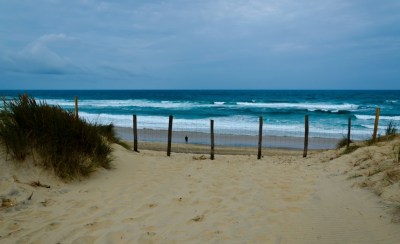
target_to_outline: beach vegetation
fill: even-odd
[[[344,137],[338,141],[336,145],[336,148],[339,149],[345,146],[347,146],[347,137]],[[352,143],[351,139],[350,142],[351,143]]]
[[[381,142],[385,142],[394,140],[397,136],[397,134],[391,134],[387,135],[378,135],[375,141],[375,143],[372,138],[365,141],[365,145],[367,146],[371,146],[375,144],[376,143]]]
[[[388,169],[384,168],[385,167],[378,167],[374,169],[368,171],[368,176],[372,176],[379,173],[383,172]]]
[[[390,141],[394,139],[398,133],[398,130],[396,125],[391,119],[387,125],[385,129],[385,134],[383,135],[378,135],[375,142],[372,139],[372,138],[369,140],[367,140],[366,144],[369,146],[373,145],[376,142]]]
[[[119,138],[116,134],[113,124],[103,125],[96,124],[92,124],[92,126],[96,127],[99,133],[110,143],[114,143],[119,145],[123,147],[128,150],[131,150],[131,146],[127,143]]]
[[[349,154],[355,151],[359,148],[361,147],[358,145],[351,145],[345,149],[342,154]]]
[[[87,176],[97,168],[102,167],[100,168],[111,169],[111,154],[112,150],[110,143],[120,142],[115,135],[114,129],[112,125],[105,126],[101,125],[91,124],[80,118],[76,118],[72,112],[64,110],[61,107],[48,105],[43,102],[38,102],[32,97],[25,96],[20,96],[7,103],[7,110],[3,110],[0,114],[0,142],[5,148],[5,152],[17,161],[23,161],[29,155],[38,156],[39,165],[54,171],[57,176],[64,179],[70,179],[82,176]]]
[[[385,129],[385,135],[388,136],[392,135],[396,135],[398,131],[396,126],[392,120],[388,123],[388,124],[386,128]]]
[[[374,143],[374,141],[372,137],[371,138],[365,141],[366,146],[372,146]],[[379,137],[376,139],[379,140]]]
[[[354,173],[356,174],[351,175],[347,178],[348,180],[358,178],[364,176],[362,174]]]
[[[387,171],[386,174],[387,177],[389,181],[394,182],[399,182],[400,180],[400,169],[398,168],[394,168],[392,169]]]

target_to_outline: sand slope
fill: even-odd
[[[66,184],[35,168],[10,166],[4,159],[0,159],[0,196],[14,199],[17,205],[13,207],[0,209],[0,243],[7,243],[283,243],[400,243],[399,225],[391,222],[391,207],[383,203],[379,197],[368,191],[351,186],[353,182],[343,174],[343,162],[330,159],[336,155],[334,151],[311,155],[306,160],[299,155],[269,156],[257,161],[255,156],[216,156],[216,160],[195,160],[191,154],[174,154],[168,158],[161,152],[145,151],[134,153],[115,145],[115,169],[110,171],[100,170],[86,180]],[[16,175],[21,183],[39,180],[52,188],[34,188],[26,184],[14,182],[12,175]],[[31,200],[27,200],[32,191],[34,192]]]

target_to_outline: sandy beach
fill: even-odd
[[[297,152],[289,151],[271,152],[258,161],[253,155],[217,155],[215,160],[209,160],[207,155],[176,153],[167,158],[164,152],[142,150],[137,154],[114,144],[114,170],[98,170],[90,178],[67,183],[61,181],[46,171],[26,164],[12,164],[2,156],[0,163],[0,196],[11,200],[12,206],[0,208],[0,243],[7,243],[400,243],[399,225],[395,213],[400,200],[398,183],[381,188],[380,197],[371,190],[363,189],[357,184],[368,178],[350,176],[364,171],[351,165],[357,160],[361,162],[366,153],[362,151],[340,157],[337,150],[311,153],[308,158],[302,158]],[[370,149],[372,160],[382,163],[390,159],[385,153],[390,150],[392,144],[381,147],[375,146]],[[30,186],[28,182],[39,181],[50,188]]]

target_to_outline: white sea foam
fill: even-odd
[[[371,115],[359,115],[355,114],[355,116],[357,119],[364,120],[375,120],[375,116]],[[387,120],[400,121],[400,116],[379,116],[380,120]]]
[[[314,111],[318,110],[325,111],[333,111],[337,112],[340,110],[355,110],[360,106],[353,104],[332,104],[304,103],[257,103],[241,102],[236,103],[241,106],[252,107],[262,107],[266,108],[285,109],[306,109],[310,111]]]
[[[257,118],[254,119],[248,116],[234,116],[226,118],[215,118],[215,130],[222,133],[241,134],[254,134],[258,125]],[[132,127],[132,115],[93,114],[84,112],[79,112],[79,116],[87,120],[88,122],[100,124],[108,124],[112,123],[116,126],[125,127]],[[210,127],[210,119],[186,119],[174,118],[174,122],[173,129],[179,131],[188,131],[209,132]],[[168,117],[158,116],[138,116],[138,129],[147,129],[166,130],[168,127]]]
[[[224,105],[226,103],[224,102],[214,102],[215,105]]]
[[[146,100],[134,99],[130,99],[126,100],[79,100],[79,106],[90,107],[138,107],[161,108],[187,108],[199,106],[203,106],[200,104],[187,102],[183,102],[163,101],[159,102]],[[74,106],[74,100],[53,99],[49,99],[45,101],[49,104],[64,106]]]
[[[340,104],[306,103],[265,103],[243,102],[237,102],[237,104],[226,104],[226,102],[216,101],[211,104],[206,104],[191,102],[169,101],[160,101],[162,102],[140,99],[129,99],[125,100],[80,100],[78,105],[86,107],[137,107],[160,108],[176,108],[183,109],[207,107],[225,106],[228,107],[252,107],[261,108],[284,109],[306,109],[310,111],[314,111],[318,110],[335,112],[336,114],[340,110],[355,110],[360,106],[353,104]],[[74,100],[56,99],[48,99],[45,101],[49,104],[54,104],[69,107],[74,105]]]
[[[169,101],[160,101],[162,102],[140,99],[130,99],[126,100],[79,100],[79,106],[88,107],[88,108],[93,107],[127,107],[159,108],[174,109],[174,108],[181,109],[197,108],[206,107],[224,106],[226,102],[215,102],[212,104],[204,104],[193,102]],[[74,100],[53,99],[49,99],[45,101],[49,104],[64,106],[69,107],[74,105]]]
[[[372,124],[361,124],[361,126],[365,128],[372,129],[374,128],[374,125]]]
[[[248,135],[258,135],[258,118],[253,116],[232,116],[230,117],[223,117],[214,119],[216,133],[225,134]],[[116,126],[123,127],[132,127],[132,115],[93,114],[84,112],[79,112],[79,116],[86,119],[88,122],[102,124],[108,124],[112,123]],[[265,122],[263,127],[266,135],[295,136],[301,137],[304,133],[304,125],[299,121],[298,123],[286,124],[281,123]],[[188,119],[174,118],[174,123],[173,128],[177,131],[189,131],[209,133],[210,125],[210,118],[196,119]],[[160,116],[138,116],[138,128],[143,129],[166,130],[168,127],[168,117]],[[330,125],[315,124],[317,125],[310,126],[310,136],[323,137],[340,138],[347,132],[345,128],[336,128]],[[363,138],[371,134],[369,127],[365,129],[353,129],[352,132],[353,137],[358,138]]]

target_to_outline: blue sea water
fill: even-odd
[[[169,115],[174,115],[174,130],[209,132],[209,119],[214,119],[216,130],[220,133],[254,135],[258,133],[258,116],[263,115],[265,133],[270,135],[291,136],[302,136],[304,129],[304,117],[307,113],[310,118],[310,135],[317,137],[341,138],[347,131],[347,122],[349,115],[352,120],[352,137],[356,139],[364,139],[370,137],[372,133],[376,108],[380,106],[381,110],[379,133],[383,134],[386,126],[391,120],[396,125],[400,126],[400,91],[348,91],[306,90],[53,90],[45,91],[41,90],[27,91],[0,91],[0,95],[11,99],[19,94],[26,93],[50,104],[58,105],[69,110],[74,110],[74,97],[79,96],[79,115],[91,122],[104,124],[109,123],[122,127],[132,127],[132,114],[137,114],[139,128],[160,129],[166,129]]]

